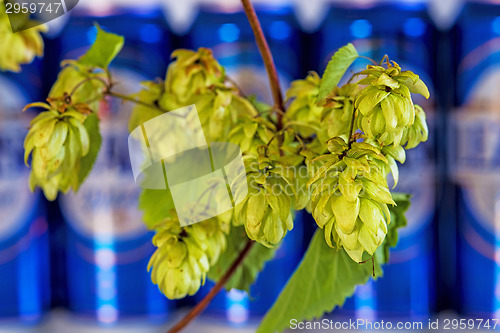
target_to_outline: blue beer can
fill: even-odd
[[[225,67],[227,75],[236,82],[246,96],[254,95],[261,101],[272,104],[272,97],[267,74],[252,31],[240,3],[236,2],[220,3],[207,6],[201,4],[199,12],[184,41],[184,47],[192,48],[207,47],[211,48],[216,59]],[[238,325],[247,324],[254,319],[261,318],[272,305],[301,258],[303,251],[303,235],[302,214],[297,214],[293,230],[288,233],[273,260],[267,263],[249,293],[236,290],[219,293],[207,309],[207,315],[223,318],[230,324]],[[259,2],[255,3],[256,11],[269,44],[271,51],[274,56],[283,92],[291,81],[306,75],[302,71],[303,50],[301,46],[303,37],[299,24],[291,7],[287,5]],[[199,301],[212,287],[214,283],[208,282],[194,298]]]
[[[459,237],[459,272],[462,310],[464,315],[474,317],[494,318],[498,319],[500,314],[500,214],[500,113],[497,88],[500,81],[500,5],[493,1],[469,1],[465,5],[455,30],[455,53],[457,57],[456,78],[456,96],[455,100],[457,108],[453,114],[453,131],[450,136],[451,168],[458,188],[457,199],[457,210]]]
[[[344,307],[334,312],[332,316],[356,316],[363,319],[390,318],[427,318],[434,305],[434,275],[435,255],[433,247],[436,204],[436,146],[434,138],[435,118],[435,63],[433,59],[435,44],[435,29],[427,13],[427,4],[423,1],[362,1],[358,2],[336,2],[331,4],[324,21],[312,37],[315,53],[311,66],[321,74],[335,51],[346,43],[353,43],[360,54],[378,61],[386,54],[405,70],[411,70],[419,75],[431,92],[431,99],[426,100],[419,95],[413,96],[415,104],[421,105],[426,111],[430,134],[429,140],[417,148],[407,151],[407,162],[400,167],[399,183],[393,191],[412,193],[412,204],[409,212],[407,212],[408,226],[400,230],[398,246],[391,251],[390,261],[384,268],[384,276],[357,288],[354,296],[346,301]],[[347,73],[361,71],[370,62],[360,58],[353,65]]]
[[[128,120],[133,104],[110,100],[102,103],[98,112],[102,137],[102,146],[93,170],[77,193],[68,193],[59,199],[62,216],[65,222],[65,243],[67,302],[69,309],[76,314],[92,318],[103,324],[112,324],[122,319],[163,320],[170,310],[171,304],[151,281],[147,268],[148,261],[154,250],[151,240],[153,234],[147,230],[141,221],[141,212],[137,209],[140,188],[135,184],[130,165],[128,150]],[[60,37],[61,59],[74,59],[83,54],[96,37],[95,21],[104,29],[125,36],[125,46],[111,66],[111,72],[117,84],[114,89],[118,92],[127,95],[140,90],[140,82],[164,76],[169,55],[171,38],[162,11],[141,6],[137,8],[112,8],[97,12],[94,8],[76,8]]]
[[[1,291],[0,304],[0,324],[18,324],[38,322],[50,306],[50,275],[48,226],[43,197],[37,189],[33,194],[29,188],[29,169],[25,166],[23,144],[32,116],[31,112],[21,113],[26,104],[37,100],[40,96],[42,80],[40,73],[40,63],[36,60],[34,64],[23,66],[22,73],[0,73],[0,239],[0,287]]]

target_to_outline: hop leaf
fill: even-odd
[[[17,72],[21,70],[20,65],[24,64],[31,63],[35,57],[41,57],[43,54],[44,43],[40,33],[47,30],[46,26],[41,25],[25,30],[13,34],[10,24],[9,19],[5,11],[3,0],[0,3],[0,62],[0,70],[7,70]],[[25,26],[27,27],[32,25],[27,14],[18,14],[17,20],[19,21],[20,27]]]
[[[211,265],[215,264],[227,245],[225,235],[228,231],[228,226],[214,218],[182,228],[177,217],[165,219],[161,224],[157,226],[156,234],[153,238],[153,244],[158,248],[152,256],[148,265],[148,271],[151,271],[151,279],[169,299],[178,299],[190,295],[194,295],[205,282],[206,277]]]
[[[330,92],[339,82],[349,67],[359,56],[357,51],[353,45],[350,43],[337,50],[328,64],[323,75],[321,82],[318,98],[320,100],[327,96]]]

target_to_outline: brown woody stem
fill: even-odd
[[[282,118],[284,111],[283,99],[280,87],[279,79],[276,67],[269,46],[263,33],[261,25],[254,8],[250,1],[251,0],[241,0],[245,12],[254,34],[255,40],[266,68],[274,102],[274,108],[283,112],[277,112],[277,126],[279,131],[282,127]]]
[[[174,326],[166,333],[174,333],[179,332],[201,313],[202,313],[216,295],[219,293],[230,278],[235,272],[238,267],[243,261],[248,254],[255,242],[249,239],[247,243],[231,266],[228,270],[219,280],[216,284],[204,298],[184,317]]]

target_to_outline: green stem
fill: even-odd
[[[103,78],[95,76],[96,77],[89,77],[83,80],[76,85],[75,86],[69,94],[70,97],[84,84],[90,81],[95,80],[99,81],[104,84],[104,85],[106,88],[106,90],[109,90],[109,84]]]
[[[348,139],[348,148],[350,149],[352,145],[353,141],[352,137],[353,135],[354,125],[356,112],[356,108],[353,108],[353,110],[350,127]]]
[[[166,113],[170,110],[166,110],[157,105],[146,103],[129,96],[108,90],[104,92],[104,94],[121,100],[130,102],[134,103],[150,108],[156,109],[160,111]],[[173,113],[171,114],[174,116],[179,117],[183,117],[177,114]]]

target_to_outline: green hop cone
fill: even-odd
[[[371,256],[382,243],[387,233],[387,225],[390,221],[390,214],[387,204],[395,204],[388,189],[386,179],[376,161],[387,161],[377,148],[365,143],[353,143],[350,149],[344,139],[338,137],[331,139],[328,143],[331,154],[322,155],[318,158],[323,164],[308,183],[312,187],[311,202],[312,214],[320,228],[324,229],[326,243],[331,247],[343,247],[352,259],[357,262],[361,262],[365,251]]]
[[[9,19],[5,11],[4,2],[0,0],[0,70],[7,70],[17,72],[21,70],[20,65],[32,62],[36,56],[41,57],[43,54],[44,43],[40,33],[47,31],[46,26],[41,25],[25,30],[13,33],[11,28]],[[30,26],[29,16],[25,14],[11,14],[17,16],[16,21],[21,26]]]
[[[131,97],[141,101],[146,104],[136,104],[135,104],[132,110],[131,115],[129,119],[128,127],[130,132],[147,121],[163,114],[161,110],[155,107],[150,107],[146,105],[158,105],[162,95],[164,92],[164,86],[163,82],[145,81],[141,83],[142,89],[138,92],[132,95]]]
[[[243,202],[236,206],[235,211],[236,223],[245,226],[248,237],[268,247],[272,247],[280,242],[289,230],[293,229],[293,219],[291,211],[294,182],[289,168],[283,166],[267,157],[261,152],[266,148],[262,146],[259,148],[261,155],[257,158],[250,156],[245,156],[245,163],[247,171],[248,189],[248,194]]]
[[[322,104],[323,108],[321,115],[321,121],[325,130],[318,133],[318,135],[323,143],[331,138],[344,135],[347,136],[349,131],[354,109],[354,97],[360,90],[358,84],[346,84],[341,87],[335,87],[331,93],[326,97]]]
[[[100,101],[103,97],[103,92],[106,86],[106,75],[102,72],[90,66],[83,65],[74,60],[66,60],[61,63],[62,69],[59,73],[56,81],[50,90],[49,97],[54,98],[59,98],[65,94],[71,94],[71,103],[86,103],[94,112],[98,111]]]
[[[148,271],[151,271],[151,279],[169,299],[179,299],[189,295],[194,295],[205,282],[206,275],[212,265],[216,263],[226,246],[225,234],[228,230],[229,225],[220,222],[214,218],[182,228],[176,216],[165,220],[157,227],[156,234],[153,238],[153,244],[157,247],[148,264]]]
[[[258,147],[266,144],[273,138],[276,127],[272,122],[261,116],[253,117],[243,115],[233,127],[228,134],[228,141],[235,144],[239,145],[243,153],[251,154],[255,156],[259,154],[257,151]]]
[[[214,58],[211,50],[206,48],[201,48],[196,51],[181,49],[177,50],[172,53],[172,57],[177,59],[169,65],[167,72],[165,83],[165,90],[168,97],[168,104],[166,108],[170,110],[189,105],[192,98],[195,95],[203,94],[215,86],[219,86],[223,87],[225,78],[224,69]]]
[[[319,119],[323,108],[316,103],[317,96],[319,91],[320,79],[319,75],[315,72],[310,72],[305,80],[297,80],[292,82],[290,87],[286,93],[286,102],[290,101],[287,111],[283,118],[284,125],[293,127],[302,137],[309,137],[314,135],[320,127]]]
[[[401,145],[405,146],[405,149],[411,149],[416,147],[422,142],[426,142],[428,138],[428,128],[426,120],[426,115],[423,109],[419,106],[415,104],[415,121],[411,126],[404,130],[401,142]]]
[[[31,121],[30,128],[24,142],[25,153],[24,158],[27,165],[30,153],[32,157],[31,162],[30,187],[32,191],[38,186],[42,188],[47,199],[55,201],[58,191],[66,192],[71,188],[77,190],[79,186],[80,159],[88,154],[91,143],[87,130],[84,124],[91,111],[86,105],[82,104],[67,106],[57,105],[51,100],[51,104],[39,103],[30,104],[26,108],[35,106],[47,109],[47,111],[42,112]]]
[[[406,154],[405,150],[401,144],[396,146],[392,145],[386,146],[382,146],[376,141],[372,139],[366,139],[364,142],[373,146],[380,150],[381,154],[386,158],[386,161],[374,160],[384,175],[392,174],[394,181],[393,189],[398,184],[399,178],[399,171],[397,163],[398,162],[402,164],[406,162]]]
[[[401,71],[400,67],[397,63],[387,61],[387,68],[380,66],[367,66],[367,69],[359,74],[367,76],[358,82],[359,85],[368,85],[358,93],[355,99],[355,108],[359,111],[357,115],[357,127],[362,130],[367,137],[376,139],[380,144],[387,145],[393,144],[397,146],[401,142],[404,130],[413,124],[415,119],[415,108],[411,97],[411,93],[419,93],[428,99],[429,95],[427,88],[417,75],[409,71]]]
[[[230,87],[216,87],[211,90],[194,98],[194,102],[196,106],[205,135],[210,142],[222,141],[226,141],[230,132],[241,117],[250,118],[258,116],[258,112],[252,104],[246,99],[238,95],[238,91]]]

